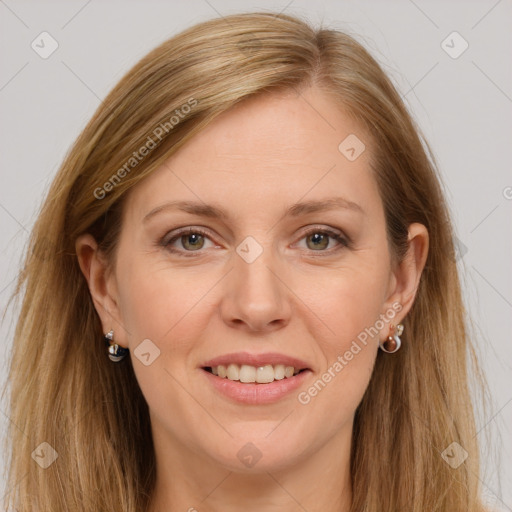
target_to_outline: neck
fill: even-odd
[[[294,512],[301,510],[312,512],[349,512],[352,499],[350,472],[350,457],[351,425],[349,429],[338,433],[314,453],[309,453],[306,446],[298,447],[297,451],[303,454],[293,465],[269,468],[257,463],[249,470],[245,472],[231,470],[206,455],[192,452],[158,428],[154,428],[154,440],[157,457],[157,475],[156,484],[148,512],[164,512],[170,510],[189,512],[233,512],[241,510],[245,512]]]

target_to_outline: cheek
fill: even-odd
[[[352,295],[349,299],[342,295],[336,307],[326,311],[325,317],[335,335],[317,341],[323,356],[324,363],[315,377],[297,396],[298,412],[305,422],[304,431],[308,428],[310,421],[313,435],[319,424],[322,428],[325,439],[334,436],[340,429],[351,428],[354,414],[364,395],[371,377],[378,349],[377,339],[372,336],[371,327],[375,325],[379,314],[377,301],[370,305],[364,296]]]
[[[189,331],[194,329],[189,318],[194,317],[194,310],[199,304],[206,303],[205,299],[208,291],[215,284],[215,277],[208,274],[202,274],[198,271],[196,276],[193,272],[170,269],[168,263],[156,262],[147,257],[142,257],[125,260],[118,268],[119,308],[122,322],[127,332],[127,342],[132,350],[142,339],[149,338],[160,346],[170,339],[176,340],[179,345],[179,336],[175,335],[186,326]]]
[[[317,336],[316,341],[322,354],[323,363],[319,377],[314,386],[307,389],[298,402],[304,405],[311,404],[311,411],[321,415],[321,409],[336,404],[332,418],[342,422],[352,415],[366,390],[373,368],[378,348],[378,340],[380,332],[390,321],[390,317],[382,308],[387,288],[387,270],[386,263],[375,260],[363,265],[360,260],[360,265],[339,269],[328,277],[317,282],[316,292],[308,294],[307,304],[317,313],[326,327],[324,336]]]
[[[386,299],[389,275],[385,262],[380,262],[375,258],[369,258],[365,261],[362,257],[355,265],[348,265],[327,274],[317,282],[314,294],[308,293],[310,302],[327,326],[331,335],[327,346],[332,348],[328,351],[331,356],[336,352],[345,351],[348,345],[362,333],[370,330],[372,338],[376,336],[375,330],[370,328],[376,326],[382,328],[378,321],[383,311],[383,304]]]
[[[193,437],[191,432],[201,431],[208,417],[200,403],[193,398],[188,381],[193,377],[192,370],[187,364],[190,355],[204,330],[204,319],[209,316],[205,309],[208,303],[208,292],[219,278],[208,274],[197,274],[169,269],[169,265],[155,264],[151,266],[142,260],[119,266],[119,291],[122,320],[127,330],[127,340],[137,381],[148,405],[154,422],[170,429],[177,438],[192,443]],[[149,353],[149,364],[141,357],[141,353]]]

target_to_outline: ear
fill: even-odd
[[[414,223],[409,226],[408,233],[408,250],[401,263],[396,266],[391,275],[388,297],[385,304],[385,311],[394,310],[398,312],[392,323],[396,325],[402,321],[410,310],[414,302],[420,279],[428,255],[429,241],[428,231],[424,225],[418,223]],[[388,332],[382,333],[381,339],[385,339],[388,335]],[[395,308],[398,302],[401,306],[399,311]],[[389,325],[384,328],[389,330]]]
[[[119,345],[127,348],[123,343],[126,338],[125,331],[120,320],[120,315],[117,297],[117,288],[114,273],[110,271],[105,258],[98,249],[97,243],[92,235],[88,234],[83,234],[78,237],[75,243],[75,248],[80,268],[87,281],[90,293],[96,310],[100,318],[104,334],[114,329],[114,340]]]

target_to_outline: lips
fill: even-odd
[[[256,405],[270,404],[281,400],[288,396],[306,381],[313,372],[310,364],[298,358],[284,354],[272,352],[257,354],[252,354],[248,352],[238,352],[222,355],[206,361],[199,366],[206,381],[218,392],[234,402]]]
[[[309,380],[312,373],[310,370],[304,369],[295,375],[267,383],[249,382],[242,382],[221,377],[210,372],[203,368],[201,372],[206,384],[217,393],[226,397],[229,401],[240,404],[253,405],[265,405],[275,403],[293,397],[293,392],[295,392]]]
[[[236,353],[226,354],[206,361],[200,366],[203,368],[208,368],[217,367],[220,365],[227,367],[231,364],[235,364],[240,366],[244,365],[256,367],[262,367],[268,365],[281,365],[294,367],[298,371],[307,369],[311,369],[308,363],[300,359],[280,353],[271,353],[253,354],[246,352],[238,352]]]

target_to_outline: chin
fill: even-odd
[[[298,439],[296,443],[289,439],[285,441],[277,436],[273,439],[268,438],[268,429],[261,437],[247,435],[243,438],[230,439],[229,444],[221,453],[217,452],[209,454],[213,459],[228,470],[238,473],[254,474],[279,471],[298,464],[298,460],[303,450],[303,444]]]

